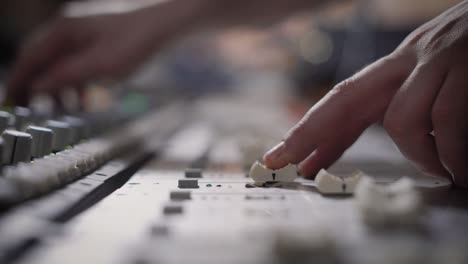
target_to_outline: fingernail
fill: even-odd
[[[273,166],[274,168],[276,164],[285,162],[283,161],[286,157],[285,146],[284,140],[265,153],[264,157],[263,158],[264,162],[268,167]]]

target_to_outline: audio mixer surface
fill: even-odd
[[[0,182],[0,263],[288,263],[468,263],[468,211],[466,204],[468,195],[462,190],[454,189],[449,180],[421,175],[404,159],[382,130],[377,126],[369,128],[335,165],[322,173],[316,181],[290,174],[291,170],[262,172],[264,182],[257,182],[248,174],[252,164],[260,160],[264,151],[278,141],[293,123],[278,107],[253,103],[222,96],[181,102],[158,108],[154,112],[119,126],[107,133],[92,133],[64,143],[57,142],[56,151],[36,149],[34,159],[7,144],[10,136],[16,144],[34,144],[34,135],[40,134],[45,141],[50,130],[60,134],[61,123],[48,122],[48,130],[29,126],[29,133],[6,132],[4,148],[13,148],[6,162]],[[362,170],[357,178],[348,178],[355,170]],[[344,183],[353,188],[339,194]],[[80,125],[73,133],[85,133]],[[351,182],[359,180],[356,190]]]

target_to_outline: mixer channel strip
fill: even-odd
[[[90,207],[120,187],[139,169],[149,160],[155,157],[165,140],[181,124],[186,115],[182,115],[185,108],[178,106],[169,106],[134,122],[128,123],[116,132],[84,141],[66,149],[28,162],[21,162],[11,166],[4,167],[0,182],[0,256],[0,263],[7,263],[17,258],[29,247],[34,245],[50,231],[54,226],[67,221],[76,215]],[[154,145],[143,145],[143,140],[150,138]],[[20,222],[28,228],[20,230],[14,227]],[[155,134],[153,127],[161,127]]]

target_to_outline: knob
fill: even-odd
[[[179,179],[178,183],[178,187],[182,189],[192,189],[199,188],[198,181],[198,180],[180,179]]]
[[[19,107],[15,107],[14,111],[15,121],[15,129],[19,131],[25,129],[27,125],[31,118],[31,110],[27,109],[29,108]]]
[[[175,201],[190,200],[191,200],[191,192],[189,191],[174,191],[170,192],[170,199]]]
[[[48,155],[52,152],[52,146],[53,142],[54,134],[52,130],[48,128],[36,126],[28,126],[26,132],[32,136],[32,157],[39,158]]]
[[[189,168],[185,170],[185,177],[188,178],[202,178],[202,170],[197,168]]]
[[[7,112],[3,111],[0,111],[0,132],[2,132],[7,129],[10,124],[11,116],[11,114]]]
[[[3,164],[3,160],[5,149],[5,143],[3,139],[3,138],[0,137],[0,164]]]
[[[56,152],[64,149],[69,145],[71,140],[72,132],[70,125],[68,123],[59,121],[51,120],[50,120],[46,122],[46,127],[52,130],[54,135],[53,140],[52,146],[52,150]]]
[[[77,143],[82,139],[86,137],[86,126],[84,121],[80,118],[75,117],[71,116],[64,116],[63,121],[69,124],[72,130],[71,141],[70,143],[73,144]]]
[[[31,158],[32,138],[30,134],[25,133],[13,130],[5,130],[2,135],[4,141],[3,162],[5,164],[14,164],[20,162],[29,162]]]

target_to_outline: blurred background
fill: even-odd
[[[94,85],[88,91],[94,95],[89,96],[85,108],[90,109],[106,107],[103,102],[111,101],[114,96],[132,98],[128,104],[144,108],[145,100],[160,100],[181,91],[198,94],[224,91],[245,86],[249,91],[254,86],[260,86],[256,80],[253,85],[243,85],[248,81],[264,78],[269,80],[267,86],[274,82],[292,101],[292,110],[299,115],[334,85],[376,59],[390,52],[415,28],[457,2],[457,0],[360,0],[356,1],[333,1],[312,12],[298,15],[270,28],[233,28],[211,32],[201,32],[187,37],[172,47],[156,54],[136,73],[117,85]],[[7,77],[8,71],[22,43],[30,33],[65,10],[76,9],[81,13],[130,8],[136,4],[146,4],[158,1],[153,0],[99,0],[79,1],[57,0],[2,0],[0,4],[0,78],[4,81]],[[103,86],[122,86],[126,88],[115,89],[110,93]],[[137,103],[131,101],[137,97]]]

